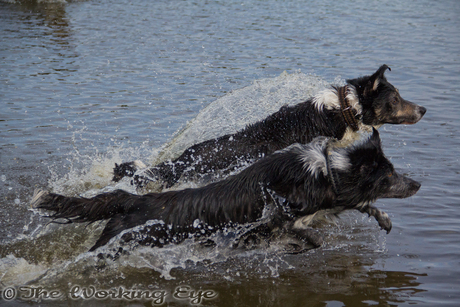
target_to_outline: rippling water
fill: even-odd
[[[166,303],[172,306],[193,303],[190,299],[173,297],[179,286],[188,286],[194,290],[210,290],[218,296],[202,300],[202,305],[235,306],[397,306],[401,305],[458,306],[460,302],[459,154],[460,150],[458,88],[459,83],[460,5],[458,1],[402,1],[395,3],[360,1],[119,1],[0,1],[0,288],[0,305],[21,305],[40,300],[24,299],[27,289],[57,290],[66,295],[57,300],[41,296],[41,304],[70,305],[136,305],[131,299],[73,300],[68,292],[76,285],[101,291],[113,288],[167,291]],[[326,246],[303,255],[283,255],[275,249],[239,253],[226,249],[223,241],[219,249],[204,250],[190,242],[161,249],[140,250],[114,261],[103,262],[95,253],[87,253],[102,225],[48,225],[46,220],[27,209],[35,187],[70,195],[90,195],[116,187],[133,190],[127,181],[115,186],[110,180],[113,163],[136,159],[150,163],[176,155],[190,144],[238,129],[277,110],[281,105],[298,103],[329,84],[371,73],[384,63],[393,68],[386,77],[398,88],[403,97],[426,107],[429,112],[414,126],[385,126],[380,129],[386,153],[397,169],[422,183],[422,189],[410,199],[377,201],[377,206],[390,213],[394,229],[386,236],[373,221],[357,213],[345,214],[338,223],[324,226]],[[8,300],[8,291],[16,291],[16,299]],[[151,298],[144,305],[155,304]],[[116,249],[115,243],[106,250]]]

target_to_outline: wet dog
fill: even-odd
[[[236,133],[223,136],[196,144],[186,149],[176,160],[163,162],[143,172],[141,176],[134,176],[136,185],[141,186],[150,180],[163,182],[166,188],[173,186],[181,177],[187,181],[192,177],[237,168],[243,163],[251,162],[295,143],[305,144],[318,136],[333,137],[340,140],[351,141],[356,137],[356,133],[360,130],[371,132],[372,128],[378,128],[384,124],[413,124],[419,121],[425,113],[426,109],[402,98],[396,88],[386,80],[384,74],[386,70],[391,68],[384,64],[373,75],[347,80],[346,85],[342,87],[333,87],[302,103],[292,106],[284,106],[277,112],[263,120],[248,126],[244,129]],[[113,181],[117,182],[125,176],[133,177],[138,169],[147,168],[140,161],[115,164]]]
[[[392,164],[383,154],[378,132],[375,128],[371,136],[367,135],[344,147],[333,138],[319,137],[308,144],[296,144],[259,160],[236,175],[200,188],[136,195],[120,190],[101,194],[92,198],[69,197],[37,190],[31,202],[33,208],[53,211],[51,217],[56,221],[63,220],[69,223],[108,220],[103,232],[90,251],[99,248],[121,233],[121,242],[129,242],[141,245],[162,247],[166,244],[179,243],[193,236],[202,238],[219,231],[242,225],[252,229],[251,233],[270,238],[272,234],[292,236],[317,248],[323,242],[319,231],[310,226],[311,221],[322,212],[337,214],[346,210],[353,209],[374,216],[381,228],[389,232],[392,224],[387,214],[371,205],[377,198],[405,198],[413,195],[421,188],[419,183],[396,172]],[[289,252],[298,252],[299,248],[290,246]]]

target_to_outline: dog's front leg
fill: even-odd
[[[290,223],[285,229],[284,235],[280,236],[280,240],[284,245],[284,252],[292,254],[296,254],[305,252],[311,249],[317,248],[321,246],[323,242],[323,239],[319,231],[307,226],[300,227],[296,227],[294,223]]]
[[[391,231],[392,227],[392,223],[390,218],[389,218],[388,214],[370,205],[366,205],[366,206],[358,208],[357,208],[360,212],[365,213],[366,213],[370,216],[373,216],[377,221],[382,229],[386,230],[387,234]]]

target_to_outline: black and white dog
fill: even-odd
[[[319,212],[336,214],[349,209],[355,209],[374,217],[382,228],[389,232],[391,228],[391,222],[387,214],[371,205],[377,198],[405,198],[413,195],[421,188],[419,183],[396,172],[391,163],[383,154],[378,132],[374,129],[372,135],[363,137],[344,147],[333,138],[319,137],[308,144],[296,144],[259,160],[236,175],[200,188],[136,195],[120,190],[106,193],[90,198],[69,197],[37,190],[31,202],[33,208],[54,211],[49,217],[56,219],[64,219],[68,222],[94,222],[100,220],[108,220],[104,230],[91,251],[108,243],[110,239],[123,232],[122,241],[143,245],[160,247],[170,243],[179,243],[192,236],[207,236],[218,231],[241,225],[257,225],[252,230],[253,234],[262,234],[267,237],[274,233],[295,237],[318,248],[322,242],[319,232],[308,225]],[[137,231],[128,231],[135,227]]]
[[[353,141],[358,130],[371,132],[372,128],[378,128],[384,124],[413,124],[419,121],[426,112],[425,108],[403,99],[396,88],[386,80],[384,74],[386,70],[391,68],[384,64],[372,75],[349,80],[344,87],[333,87],[302,103],[292,106],[285,106],[265,119],[249,126],[234,134],[226,135],[194,145],[185,150],[177,159],[161,163],[144,172],[140,177],[136,176],[134,181],[139,187],[151,180],[163,182],[166,188],[172,187],[182,176],[186,181],[190,177],[236,168],[240,163],[251,162],[295,143],[305,144],[318,136],[333,137],[340,140]],[[115,183],[125,176],[133,177],[138,169],[147,168],[143,163],[137,161],[123,163],[115,166],[113,179]]]

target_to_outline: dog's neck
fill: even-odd
[[[347,98],[348,86],[342,86],[344,87],[339,87],[337,90],[338,94],[338,98],[340,105],[340,109],[344,118],[345,121],[350,128],[354,131],[358,131],[359,129],[359,125],[358,121],[356,117],[356,112],[349,103]]]
[[[358,94],[354,86],[350,84],[347,84],[343,86],[333,86],[322,91],[315,95],[313,99],[313,104],[318,111],[329,110],[340,113],[344,123],[345,129],[344,133],[340,139],[340,144],[337,146],[345,147],[347,146],[359,138],[359,131],[368,132],[372,132],[372,126],[364,124],[362,121],[362,112],[363,107],[360,102]]]
[[[341,112],[343,116],[345,124],[350,128],[351,132],[355,132],[359,130],[361,125],[362,107],[360,103],[358,95],[354,86],[348,84],[341,87],[333,86],[318,93],[313,99],[313,103],[319,111],[324,108],[328,110],[332,110],[334,109]]]

